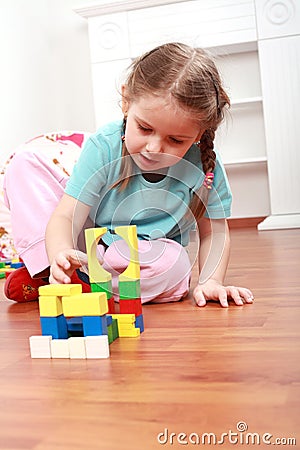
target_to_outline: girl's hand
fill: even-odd
[[[54,284],[66,284],[71,283],[71,276],[75,270],[83,265],[87,265],[88,262],[86,254],[80,251],[72,249],[65,249],[56,255],[56,257],[54,258],[50,267],[50,272],[49,283]]]
[[[208,281],[202,284],[197,285],[193,292],[194,298],[198,306],[202,307],[206,305],[206,300],[219,300],[222,306],[228,308],[228,298],[233,299],[236,305],[242,305],[245,303],[253,303],[254,298],[252,293],[249,289],[240,287],[230,286],[224,286],[217,281],[218,280],[210,279]]]

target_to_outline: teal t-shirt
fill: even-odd
[[[111,230],[120,225],[136,225],[139,239],[149,240],[167,237],[175,240],[185,246],[189,243],[189,232],[193,225],[192,220],[187,220],[186,215],[193,193],[201,187],[204,177],[199,149],[196,145],[192,145],[183,158],[174,165],[168,168],[166,176],[158,182],[154,183],[146,180],[138,167],[133,163],[133,173],[126,188],[121,191],[117,188],[110,188],[120,177],[122,143],[121,139],[122,129],[122,121],[115,121],[101,128],[89,138],[74,169],[65,189],[66,193],[91,207],[90,216],[96,226],[106,227]],[[226,174],[218,155],[217,156],[213,188],[210,192],[205,216],[212,219],[227,218],[230,214],[232,197]],[[108,246],[117,237],[112,234],[106,233],[104,240]]]

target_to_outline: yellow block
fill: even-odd
[[[107,297],[105,293],[97,292],[91,293],[84,293],[79,295],[75,295],[70,297],[62,297],[62,303],[63,313],[65,317],[95,316],[102,316],[108,312],[108,306]]]
[[[99,262],[97,256],[97,245],[101,237],[107,232],[107,228],[103,227],[104,228],[91,228],[85,230],[85,237],[88,262],[89,275],[90,283],[98,283],[110,281],[112,279],[112,275],[103,268]]]
[[[136,337],[140,335],[140,330],[139,328],[135,328],[132,330],[128,330],[120,331],[119,329],[119,337]]]
[[[123,324],[128,323],[134,323],[136,319],[135,316],[135,314],[111,314],[112,318],[118,320],[118,323]]]
[[[62,314],[63,314],[62,304],[61,299],[60,297],[54,295],[52,296],[48,295],[50,296],[39,296],[39,306],[40,316],[43,317],[56,317]]]
[[[82,285],[80,284],[50,284],[43,286],[39,287],[39,295],[42,296],[68,296],[80,294],[82,293]]]
[[[115,228],[115,233],[123,238],[126,242],[129,248],[130,252],[130,261],[126,269],[119,277],[119,281],[127,281],[130,279],[140,279],[140,267],[138,249],[137,228],[135,224],[130,226],[120,226]]]

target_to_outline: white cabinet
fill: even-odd
[[[232,106],[226,121],[217,132],[216,147],[220,152],[226,167],[233,192],[233,217],[255,217],[268,216],[260,229],[300,226],[300,178],[295,170],[300,167],[298,146],[300,128],[297,121],[299,100],[300,71],[299,67],[300,55],[299,30],[300,2],[293,0],[242,0],[231,2],[224,0],[195,0],[191,1],[177,0],[103,0],[76,10],[79,14],[88,19],[96,119],[97,126],[121,116],[119,91],[123,72],[134,57],[164,42],[179,41],[195,46],[204,47],[213,53],[231,99]]]

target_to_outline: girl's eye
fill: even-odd
[[[176,144],[178,144],[179,145],[183,143],[183,141],[181,140],[179,140],[175,138],[171,137],[170,140]]]
[[[152,130],[149,128],[145,127],[140,124],[138,124],[138,128],[144,132],[149,132]]]

